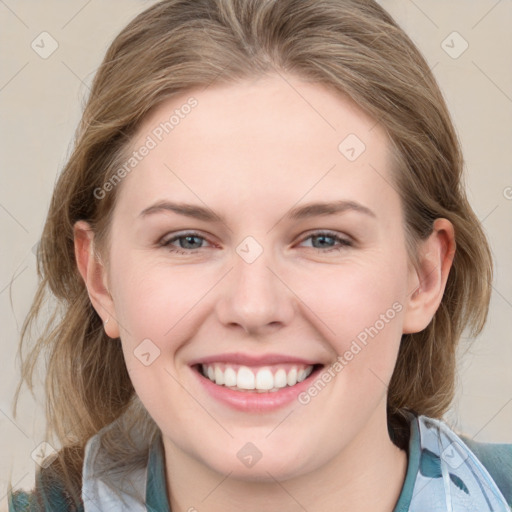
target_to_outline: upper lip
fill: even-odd
[[[260,366],[273,365],[287,363],[305,365],[311,366],[309,365],[322,364],[317,361],[281,354],[262,354],[224,353],[198,358],[190,362],[190,366],[201,364],[228,363],[246,366]]]

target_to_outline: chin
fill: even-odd
[[[313,460],[306,460],[299,445],[295,453],[288,452],[284,453],[277,447],[263,447],[260,452],[252,443],[237,443],[237,448],[229,451],[229,455],[225,452],[219,454],[215,460],[202,458],[203,464],[207,465],[214,471],[223,475],[229,475],[230,479],[248,482],[271,483],[277,481],[284,481],[305,475],[316,468]],[[316,466],[320,466],[322,461],[317,461]],[[242,448],[238,448],[241,444]]]

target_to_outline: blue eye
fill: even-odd
[[[320,243],[320,247],[315,247],[312,241],[313,248],[323,252],[338,251],[344,249],[342,248],[350,247],[353,245],[351,240],[341,237],[334,233],[328,232],[318,232],[311,234],[302,241],[303,242],[310,239],[315,240]],[[339,246],[328,245],[331,243],[339,243]]]
[[[201,241],[205,241],[206,239],[198,234],[193,232],[189,232],[191,233],[187,233],[175,236],[161,243],[162,246],[168,248],[172,252],[183,254],[192,254],[202,247],[196,247],[199,239],[199,246],[203,245]],[[172,245],[175,241],[180,241],[179,247]],[[185,241],[182,243],[181,241]],[[189,247],[192,245],[193,247]]]
[[[186,255],[194,254],[204,247],[202,243],[208,240],[195,232],[187,232],[173,237],[160,243],[161,246],[166,248],[171,252]],[[339,251],[347,247],[351,247],[353,244],[351,240],[341,237],[334,233],[321,231],[309,235],[301,241],[312,240],[312,248],[320,252],[324,252]],[[320,245],[315,246],[315,241]],[[174,245],[178,241],[178,246]]]

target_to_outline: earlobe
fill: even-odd
[[[403,329],[403,334],[419,332],[426,328],[432,319],[441,302],[455,253],[456,246],[454,229],[452,223],[446,219],[440,218],[435,221],[431,235],[421,243],[418,249],[418,264],[409,273],[409,292],[406,302]]]
[[[108,288],[107,279],[107,271],[99,256],[95,250],[94,241],[94,232],[88,223],[84,221],[77,221],[74,226],[74,242],[75,256],[78,268],[88,292],[89,297],[94,308],[103,321],[106,334],[111,338],[118,338],[120,334],[118,324],[115,319],[115,311],[113,299]]]

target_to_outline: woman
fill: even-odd
[[[42,281],[22,335],[26,338],[48,292],[59,298],[62,316],[49,325],[23,366],[28,383],[36,359],[48,351],[48,424],[63,446],[57,459],[39,473],[33,494],[13,493],[11,510],[330,510],[373,511],[506,510],[511,503],[512,445],[485,445],[457,435],[441,420],[453,397],[456,346],[464,327],[479,333],[487,315],[492,271],[489,245],[461,187],[462,155],[446,106],[429,68],[411,41],[380,6],[369,0],[205,0],[190,2],[167,0],[148,8],[122,31],[111,46],[97,74],[82,119],[74,151],[55,189],[38,256]]]

